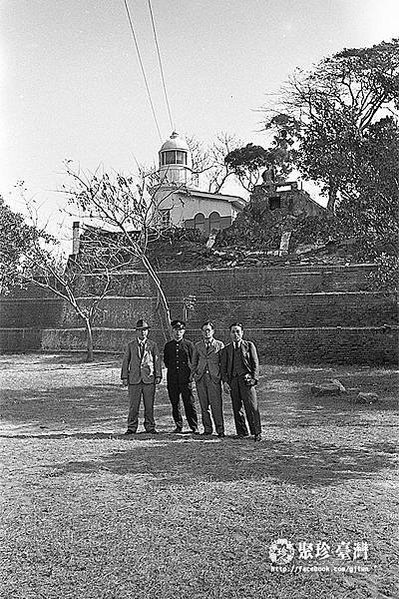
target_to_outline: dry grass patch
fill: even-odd
[[[165,386],[157,394],[156,419],[161,434],[155,438],[145,434],[123,438],[127,406],[126,391],[119,386],[119,360],[110,360],[88,366],[63,357],[3,357],[2,408],[3,429],[2,518],[2,596],[14,599],[42,598],[105,599],[167,599],[336,598],[397,597],[395,530],[399,505],[397,491],[396,433],[393,426],[398,424],[394,372],[379,370],[264,367],[259,392],[264,425],[264,441],[203,439],[187,435],[174,435]],[[369,542],[368,573],[271,573],[268,551],[271,542],[281,536],[294,542],[324,540],[333,547],[342,541],[365,541]],[[333,377],[381,393],[381,403],[371,406],[354,406],[340,400],[314,398],[307,394],[304,384]],[[230,404],[226,399],[227,434],[234,434]],[[343,564],[336,556],[330,556],[329,567]],[[305,564],[321,564],[318,559]]]

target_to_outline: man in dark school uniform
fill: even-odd
[[[184,339],[185,329],[185,322],[178,320],[173,320],[171,323],[173,340],[167,342],[164,348],[164,362],[167,369],[167,387],[170,401],[172,405],[172,414],[176,427],[174,432],[181,433],[183,429],[183,420],[180,405],[180,395],[182,397],[186,417],[189,427],[194,434],[198,434],[198,422],[194,398],[192,390],[193,384],[191,381],[191,369],[194,349],[194,345],[191,341]]]

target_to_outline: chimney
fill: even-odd
[[[72,248],[72,254],[76,256],[79,252],[80,242],[80,222],[78,221],[74,221],[73,223],[73,227]]]

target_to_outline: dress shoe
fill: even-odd
[[[219,433],[218,432],[218,436],[219,438],[223,438],[225,437],[225,433],[223,432]]]
[[[173,433],[182,433],[182,430],[184,430],[180,427],[176,427],[173,431]]]
[[[199,429],[192,429],[192,433],[195,435],[200,435],[199,431],[197,430]]]
[[[158,431],[154,429],[155,430],[147,431],[150,435],[151,434],[156,435],[154,434],[159,434],[159,433]]]
[[[136,433],[136,431],[130,430],[129,429],[123,434],[126,435],[132,435]]]
[[[262,441],[262,437],[261,434],[256,434],[254,437],[254,441],[257,442]]]
[[[203,436],[212,436],[212,432],[208,432],[204,431],[204,432],[200,434]]]

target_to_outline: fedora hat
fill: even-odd
[[[148,329],[150,328],[148,322],[142,319],[139,319],[136,323],[135,329],[138,330]]]

